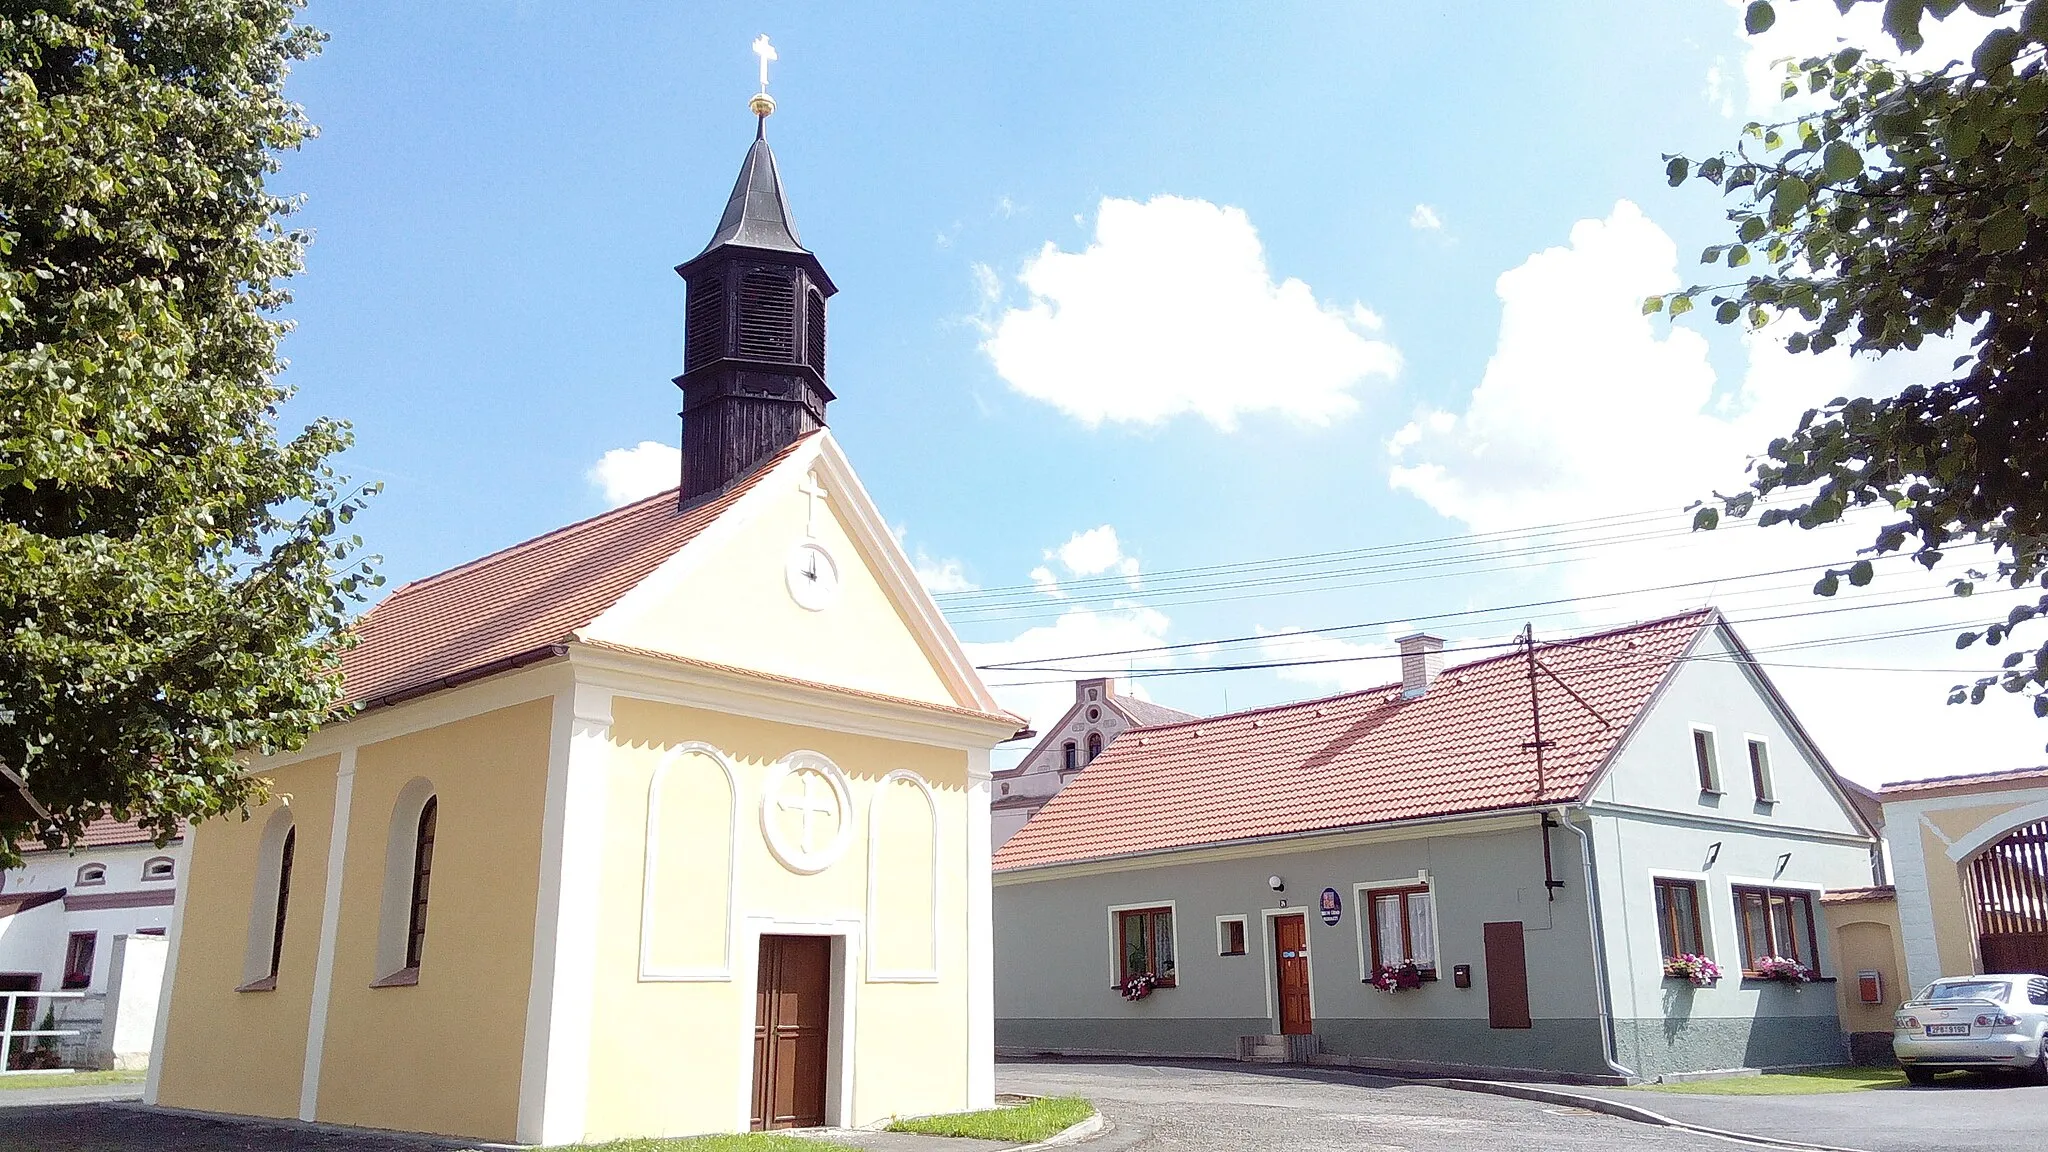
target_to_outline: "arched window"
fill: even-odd
[[[268,976],[274,984],[279,968],[286,923],[295,850],[295,827],[286,832],[280,854],[278,879],[271,940]]]
[[[1078,758],[1078,745],[1072,741],[1068,741],[1063,744],[1063,755],[1062,768],[1066,771],[1073,771],[1079,767]]]
[[[106,865],[99,863],[88,863],[79,867],[76,874],[75,886],[92,886],[104,884],[106,879]]]
[[[240,992],[262,992],[275,990],[281,966],[281,957],[295,853],[295,827],[290,810],[280,806],[271,813],[261,835],[252,888]]]
[[[405,967],[416,970],[421,964],[426,927],[431,869],[437,822],[437,797],[429,797],[421,809],[416,832],[409,919],[406,940]]]
[[[1090,732],[1087,741],[1087,755],[1089,763],[1101,755],[1103,748],[1103,741],[1100,732]]]
[[[171,857],[160,856],[147,859],[142,866],[142,881],[162,881],[175,879],[175,863]]]

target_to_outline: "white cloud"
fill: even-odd
[[[1076,534],[1052,553],[1069,572],[1078,577],[1093,577],[1113,570],[1134,582],[1138,579],[1140,569],[1140,560],[1125,554],[1113,526],[1106,524]]]
[[[1328,636],[1290,634],[1285,631],[1260,640],[1259,651],[1261,661],[1320,661],[1275,669],[1276,676],[1285,681],[1309,685],[1324,693],[1354,692],[1377,686],[1399,678],[1399,665],[1391,657],[1398,657],[1398,647],[1391,643],[1351,642]]]
[[[1741,72],[1750,116],[1766,115],[1780,104],[1786,58],[1795,60],[1834,52],[1847,43],[1884,58],[1900,59],[1916,69],[1935,70],[1955,60],[1967,61],[1988,31],[2000,23],[2010,23],[2019,9],[2003,20],[1981,18],[1962,6],[1943,20],[1927,14],[1919,26],[1925,42],[1920,50],[1905,56],[1881,26],[1885,3],[1859,3],[1843,14],[1831,0],[1803,0],[1775,3],[1776,23],[1760,36],[1749,36],[1741,30],[1748,0],[1727,0],[1735,12],[1734,27],[1745,48]]]
[[[1029,577],[1037,589],[1047,595],[1056,598],[1064,598],[1066,593],[1061,589],[1057,576],[1049,567],[1039,566],[1030,570]]]
[[[586,472],[586,480],[601,492],[608,505],[617,506],[647,497],[677,486],[680,480],[681,454],[678,447],[653,441],[643,441],[634,447],[609,450]]]
[[[1105,421],[1156,424],[1185,413],[1229,431],[1248,413],[1270,412],[1313,423],[1325,423],[1356,412],[1361,382],[1395,376],[1401,361],[1393,345],[1368,337],[1350,307],[1319,302],[1307,284],[1293,278],[1275,282],[1256,231],[1242,209],[1164,195],[1143,203],[1107,197],[1100,204],[1093,240],[1080,252],[1067,252],[1050,242],[1025,264],[1018,278],[1030,297],[1026,305],[1002,309],[991,321],[983,349],[1009,386],[1092,427]]]
[[[1427,231],[1438,231],[1443,230],[1444,224],[1437,210],[1425,203],[1418,203],[1411,212],[1408,222],[1412,229]]]
[[[1720,386],[1699,333],[1640,313],[1640,298],[1678,285],[1677,247],[1633,205],[1622,201],[1607,218],[1576,223],[1567,246],[1539,252],[1497,280],[1502,315],[1496,349],[1462,412],[1427,408],[1389,440],[1390,484],[1480,532],[1668,507],[1671,518],[1624,531],[1668,528],[1669,538],[1571,553],[1562,533],[1549,566],[1492,578],[1491,596],[1516,579],[1544,584],[1528,596],[1602,597],[1579,607],[1578,618],[1540,625],[1553,635],[1715,602],[1736,619],[1807,612],[1877,599],[1938,597],[1949,569],[1930,575],[1899,559],[1882,562],[1876,584],[1823,602],[1805,592],[1824,566],[1841,563],[1871,542],[1871,517],[1815,531],[1736,524],[1713,533],[1686,533],[1683,504],[1743,485],[1745,459],[1794,425],[1800,412],[1837,396],[1888,394],[1919,372],[1945,373],[1958,345],[1933,342],[1913,358],[1790,355],[1773,332],[1745,339],[1747,365],[1738,387]],[[1943,688],[1966,677],[1947,670],[1993,660],[1955,652],[1950,634],[1930,635],[1761,656],[1837,766],[1866,783],[1936,773],[1960,763],[1996,767],[2037,760],[2042,734],[2026,710],[1988,705],[1965,716],[1945,706]],[[2006,607],[1980,598],[1976,606],[1952,600],[1823,616],[1760,620],[1741,631],[1756,648],[1967,621]],[[1716,584],[1658,592],[1657,586],[1706,580]],[[1782,569],[1799,571],[1760,582],[1745,576]],[[1910,675],[1860,669],[1929,668]],[[1882,709],[1887,723],[1870,724],[1872,709]]]
[[[1717,57],[1706,73],[1703,93],[1712,107],[1723,117],[1732,117],[1734,113],[1734,93],[1730,79],[1727,74],[1725,57]]]
[[[913,568],[919,580],[928,591],[935,594],[955,593],[975,590],[980,586],[965,577],[963,564],[957,559],[934,560],[920,549],[913,556]]]

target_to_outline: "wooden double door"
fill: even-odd
[[[751,1128],[761,1130],[823,1126],[826,1121],[826,1085],[830,1050],[831,936],[762,936],[760,944],[755,1031]]]

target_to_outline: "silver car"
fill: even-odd
[[[2029,974],[1989,974],[1938,979],[1899,1009],[1895,1017],[1893,1048],[1908,1080],[1915,1085],[1930,1085],[1938,1072],[1963,1069],[1984,1071],[2001,1070],[2026,1074],[2037,1082],[2048,1082],[2048,976]]]

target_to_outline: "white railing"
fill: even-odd
[[[87,993],[79,991],[0,991],[0,1073],[8,1072],[15,1059],[15,1044],[17,1040],[30,1041],[24,1047],[24,1054],[35,1040],[44,1037],[66,1037],[80,1035],[80,1030],[48,1029],[16,1029],[15,1024],[18,1004],[24,1000],[82,999]],[[35,1019],[32,1012],[28,1019]]]

